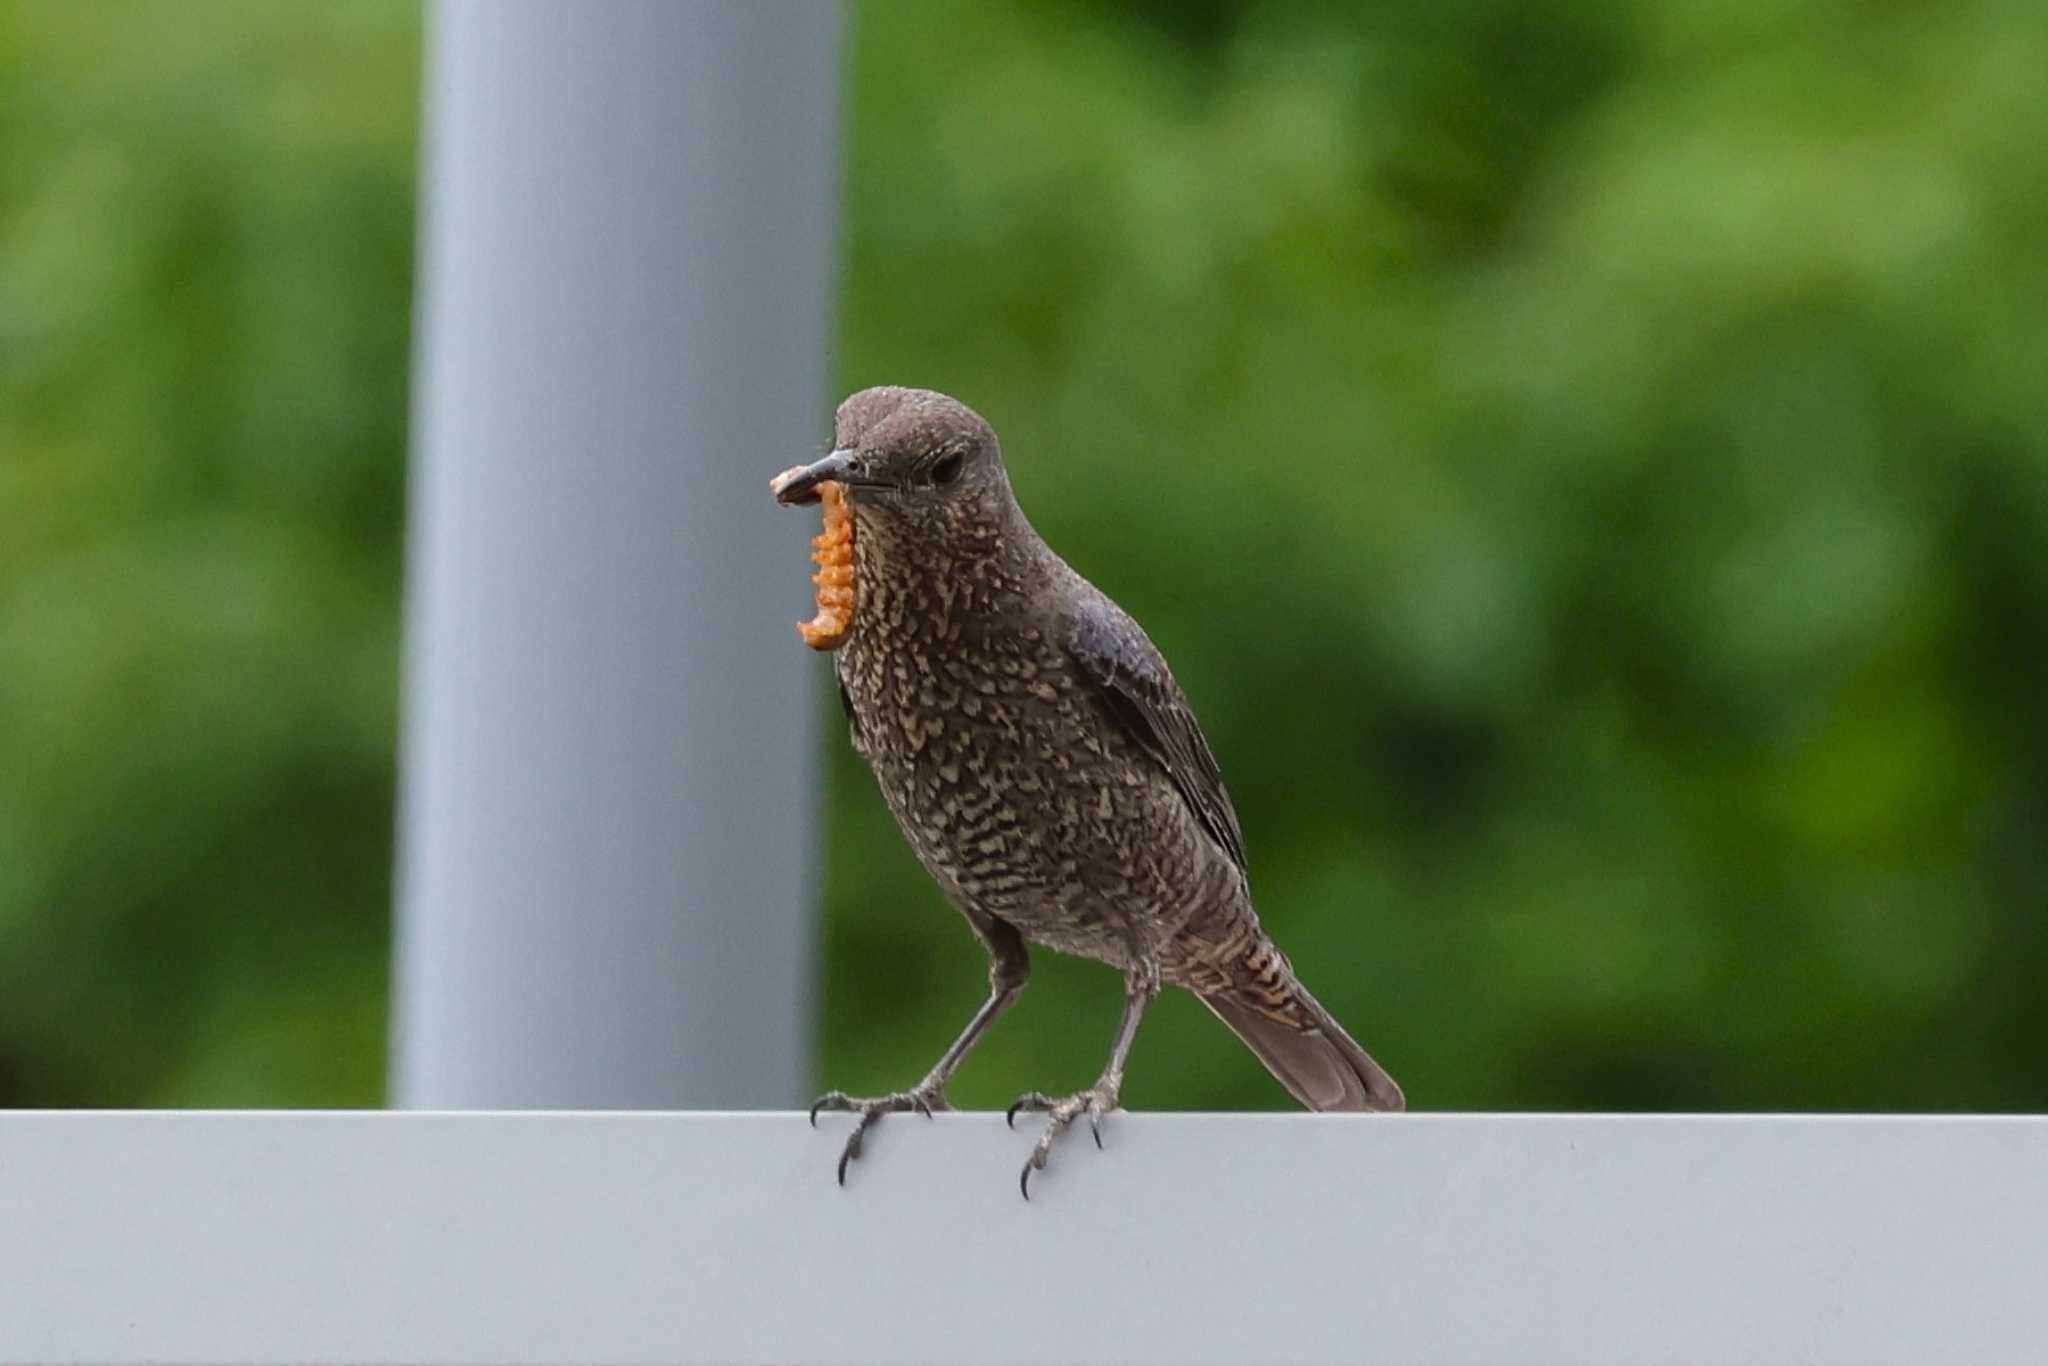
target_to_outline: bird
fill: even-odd
[[[841,1186],[870,1129],[886,1114],[950,1109],[945,1092],[958,1068],[1027,984],[1031,945],[1099,961],[1123,973],[1123,1008],[1106,1063],[1093,1085],[1067,1095],[1027,1092],[1005,1114],[1042,1113],[1046,1121],[1018,1179],[1026,1201],[1059,1136],[1085,1116],[1099,1148],[1103,1117],[1118,1107],[1130,1052],[1144,1016],[1165,985],[1191,991],[1232,1030],[1297,1101],[1314,1111],[1402,1111],[1403,1090],[1304,987],[1254,910],[1244,835],[1212,750],[1164,656],[1129,614],[1067,564],[1036,532],[1015,498],[996,431],[968,405],[936,391],[885,385],[855,392],[837,408],[830,453],[771,482],[775,500],[786,507],[819,502],[821,486],[836,482],[853,522],[854,611],[832,661],[850,734],[912,852],[987,949],[990,994],[927,1074],[906,1090],[868,1098],[830,1090],[810,1110],[854,1116],[836,1168]]]

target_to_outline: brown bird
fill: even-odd
[[[1046,546],[1015,501],[994,430],[966,405],[939,393],[885,386],[855,393],[838,408],[833,451],[772,485],[783,505],[817,502],[819,484],[838,481],[854,520],[855,612],[834,662],[853,740],[916,856],[986,945],[991,994],[926,1076],[907,1091],[864,1099],[830,1091],[812,1107],[857,1115],[837,1168],[841,1184],[868,1128],[885,1113],[946,1109],[945,1087],[971,1049],[1017,998],[1029,973],[1027,942],[1101,961],[1124,972],[1125,1005],[1107,1064],[1093,1087],[1061,1097],[1031,1091],[1009,1109],[1044,1111],[1050,1118],[1019,1178],[1025,1195],[1060,1133],[1085,1114],[1100,1146],[1100,1117],[1117,1106],[1128,1055],[1143,1016],[1163,984],[1190,989],[1237,1034],[1295,1098],[1312,1110],[1400,1111],[1402,1090],[1302,986],[1253,911],[1242,831],[1208,743],[1163,657],[1135,621]]]

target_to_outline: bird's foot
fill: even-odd
[[[1020,1188],[1025,1199],[1030,1200],[1029,1181],[1033,1172],[1045,1170],[1054,1141],[1078,1118],[1086,1114],[1097,1148],[1102,1148],[1101,1123],[1103,1116],[1116,1108],[1120,1089],[1116,1081],[1106,1077],[1092,1087],[1065,1097],[1054,1097],[1035,1091],[1022,1096],[1006,1111],[1006,1124],[1013,1128],[1016,1115],[1021,1112],[1042,1112],[1048,1115],[1047,1123],[1020,1175]]]
[[[814,1101],[809,1112],[810,1124],[815,1127],[819,1112],[848,1112],[857,1116],[854,1128],[847,1139],[837,1166],[837,1181],[843,1188],[850,1163],[861,1155],[864,1136],[869,1127],[885,1114],[912,1111],[930,1118],[934,1112],[951,1109],[940,1087],[922,1083],[916,1088],[879,1097],[855,1097],[838,1090],[827,1092]]]

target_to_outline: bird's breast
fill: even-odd
[[[987,612],[933,589],[867,597],[836,663],[854,716],[856,741],[912,850],[953,899],[1009,920],[1034,939],[1108,961],[1124,961],[1132,929],[1117,918],[1136,904],[1160,908],[1165,919],[1178,921],[1193,875],[1210,853],[1164,774],[1108,725],[1052,628],[1021,616]]]

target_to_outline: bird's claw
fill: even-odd
[[[857,1116],[855,1124],[845,1143],[836,1170],[838,1185],[844,1186],[849,1165],[861,1155],[864,1135],[870,1126],[885,1114],[909,1111],[931,1118],[935,1111],[950,1108],[941,1093],[933,1088],[922,1085],[911,1090],[878,1097],[855,1097],[836,1089],[816,1098],[809,1110],[809,1122],[814,1129],[820,1112],[847,1112]]]
[[[1008,1107],[1005,1113],[1006,1126],[1014,1130],[1014,1119],[1019,1112],[1049,1110],[1058,1103],[1057,1099],[1039,1091],[1032,1091],[1022,1095]]]
[[[1048,1116],[1047,1124],[1020,1174],[1020,1190],[1025,1200],[1030,1201],[1029,1183],[1032,1173],[1046,1169],[1054,1142],[1080,1115],[1087,1115],[1096,1146],[1102,1148],[1101,1117],[1117,1107],[1118,1088],[1106,1081],[1062,1099],[1050,1097],[1041,1092],[1030,1092],[1018,1098],[1006,1113],[1006,1121],[1013,1129],[1015,1114],[1026,1111],[1044,1111]]]

